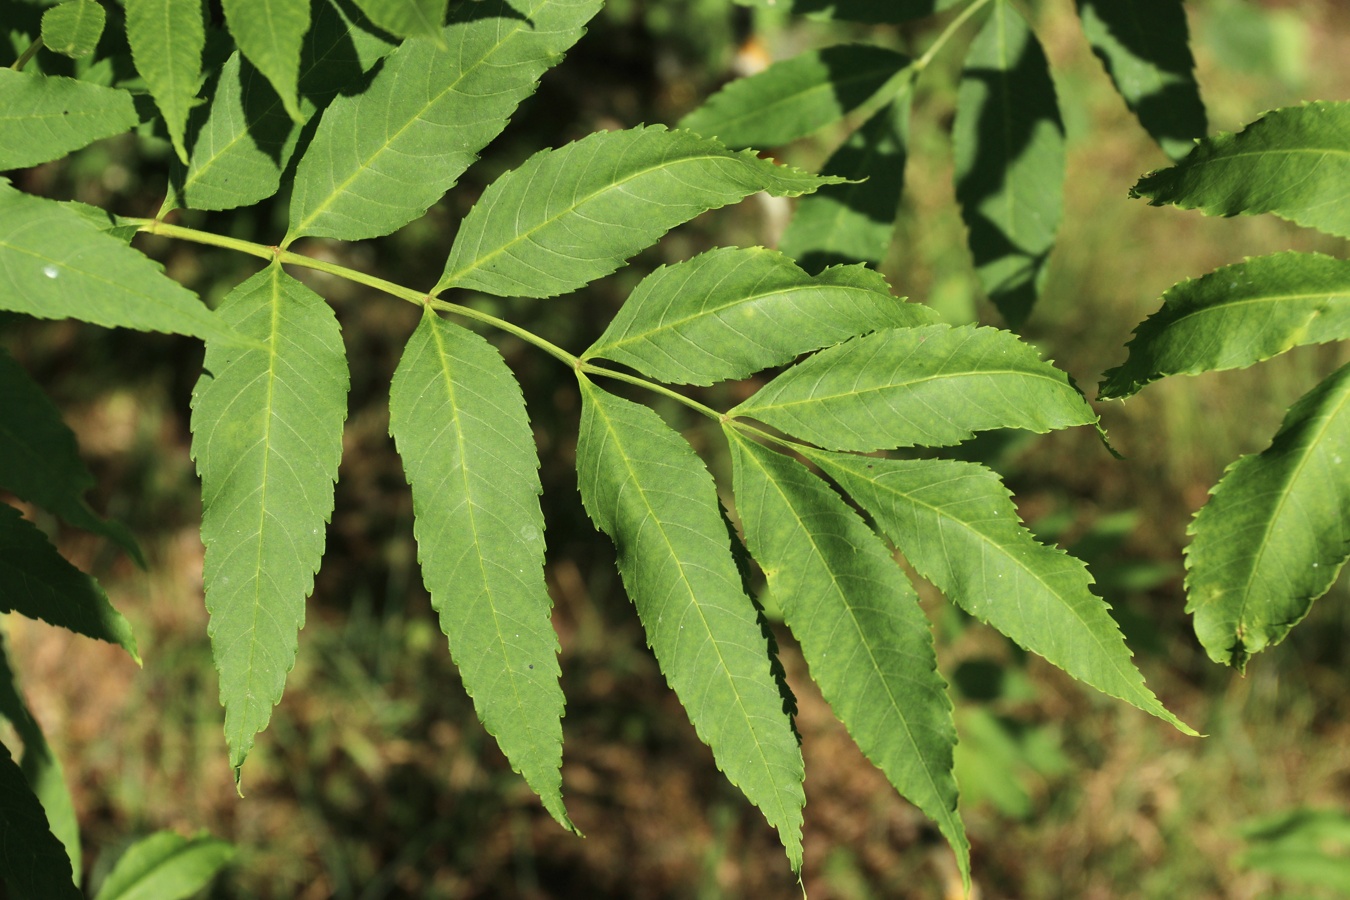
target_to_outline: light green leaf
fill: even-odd
[[[979,431],[1000,428],[1021,428],[1040,433],[1067,426],[1096,423],[1097,417],[1063,372],[1040,359],[1034,348],[1008,333],[990,327],[936,325],[879,332],[824,350],[784,372],[729,413],[735,416],[750,416],[790,434],[831,449],[866,451],[913,446],[944,446],[959,443]]]
[[[99,519],[84,501],[84,493],[96,483],[80,457],[75,437],[62,420],[60,413],[39,387],[7,353],[0,349],[0,488],[55,513],[70,525],[103,535],[119,543],[140,563],[144,562],[134,539],[120,524]]]
[[[1190,526],[1193,541],[1186,550],[1188,611],[1193,613],[1196,634],[1212,659],[1243,669],[1249,656],[1284,639],[1289,630],[1307,615],[1313,602],[1331,588],[1350,552],[1350,479],[1346,460],[1350,457],[1350,366],[1345,366],[1329,376],[1292,406],[1270,446],[1259,454],[1242,457],[1230,466]]]
[[[656,241],[663,233],[707,210],[722,207],[761,190],[780,196],[797,196],[840,179],[820,177],[758,158],[752,151],[732,152],[716,141],[687,132],[652,126],[613,132],[599,132],[564,147],[535,154],[518,169],[498,178],[464,219],[435,292],[451,287],[462,287],[502,296],[549,297],[568,292],[618,269],[626,259]]]
[[[1131,196],[1147,198],[1151,206],[1169,204],[1214,215],[1258,214],[1270,212],[1282,218],[1341,237],[1350,237],[1350,101],[1320,102],[1274,110],[1235,134],[1224,132],[1204,140],[1178,165],[1144,176],[1131,191]]]
[[[68,0],[46,10],[43,14],[41,22],[41,34],[44,46],[57,53],[74,58],[81,58],[93,53],[102,35],[106,20],[106,12],[98,0]]]
[[[879,265],[884,259],[892,239],[902,191],[907,153],[907,135],[912,93],[906,88],[889,104],[853,133],[826,163],[821,173],[849,179],[846,183],[829,185],[800,200],[778,246],[809,272],[818,272],[830,265],[860,262]]]
[[[945,684],[938,672],[928,621],[919,608],[917,594],[877,536],[837,494],[800,464],[741,436],[734,428],[723,426],[732,451],[736,503],[751,552],[766,574],[769,592],[780,607],[826,700],[868,758],[880,767],[894,787],[935,821],[954,849],[964,878],[969,874],[969,845],[957,811],[957,786],[952,773],[956,732]]]
[[[1047,261],[1062,214],[1065,161],[1064,131],[1046,57],[1032,30],[1008,0],[994,0],[992,13],[972,42],[961,77],[952,134],[957,196],[980,283],[1012,327],[1025,321],[1044,283]]]
[[[80,213],[58,203],[21,193],[0,180],[0,308],[43,318],[75,318],[103,326],[181,334],[227,341],[239,339],[190,292],[165,276],[155,264],[112,235],[99,229]]]
[[[736,0],[740,5],[765,7],[788,6],[793,12],[840,20],[874,23],[897,23],[929,16],[958,4],[964,0]]]
[[[390,395],[390,434],[395,438],[412,491],[419,559],[425,582],[465,686],[484,725],[560,824],[574,831],[561,799],[561,776],[563,694],[559,686],[558,640],[550,622],[551,601],[544,580],[544,522],[539,504],[538,456],[520,388],[499,353],[483,339],[427,310],[394,375]]]
[[[445,53],[446,48],[445,39],[441,34],[441,28],[445,17],[447,0],[355,0],[356,4],[374,24],[388,32],[400,37],[414,36],[432,38]]]
[[[188,839],[170,831],[161,831],[143,838],[127,849],[104,881],[94,900],[182,900],[200,892],[233,857],[236,850],[231,844],[213,837],[203,831]]]
[[[1175,160],[1185,156],[1206,133],[1207,121],[1194,73],[1194,60],[1188,45],[1188,27],[1182,0],[1076,0],[1084,33],[1126,103],[1166,153]]]
[[[161,112],[177,156],[185,164],[189,161],[185,140],[189,112],[199,102],[197,96],[201,81],[201,62],[205,39],[200,0],[126,0],[126,32],[135,65]]]
[[[241,52],[268,79],[283,103],[290,118],[298,123],[306,120],[299,103],[298,86],[302,44],[310,25],[310,0],[222,0],[222,6],[227,25]]]
[[[710,384],[722,380],[743,378],[759,370],[791,361],[796,356],[870,331],[932,323],[937,317],[929,308],[895,299],[883,277],[860,266],[832,268],[814,278],[797,267],[790,258],[771,250],[723,248],[656,270],[639,284],[604,333],[582,356],[607,358],[632,367],[653,378],[672,383]]]
[[[0,741],[0,877],[16,896],[46,900],[83,900],[83,895],[74,884],[70,862],[60,841],[52,834],[43,808],[31,790],[19,766],[14,762],[8,747]]]
[[[192,451],[202,483],[205,594],[214,659],[220,674],[220,688],[231,764],[237,772],[282,694],[286,676],[294,664],[298,634],[323,550],[341,449],[349,379],[339,327],[330,307],[319,297],[274,264],[233,289],[218,311],[223,320],[258,343],[257,349],[208,343],[203,374],[193,391]]]
[[[1104,373],[1099,399],[1128,397],[1161,377],[1244,367],[1280,354],[1296,346],[1350,338],[1350,262],[1314,253],[1283,252],[1221,268],[1200,278],[1181,282],[1164,293],[1162,308],[1136,328],[1127,362]]]
[[[126,132],[138,123],[130,93],[123,90],[99,86],[60,76],[45,76],[0,67],[0,171],[28,167],[59,158],[101,139]]]
[[[0,502],[0,613],[14,612],[93,638],[121,646],[139,663],[136,642],[129,623],[110,603],[102,588],[92,579],[65,560],[34,525],[24,519],[14,507]]]
[[[907,56],[875,45],[837,45],[806,53],[772,64],[762,72],[732,82],[681,121],[679,126],[716,139],[733,148],[778,146],[804,136],[840,119],[864,104],[911,64]]]
[[[1167,721],[1186,734],[1196,733],[1170,713],[1145,685],[1105,601],[1090,592],[1092,579],[1082,561],[1036,541],[1020,523],[1010,493],[993,472],[973,463],[942,460],[894,460],[852,456],[804,448],[802,452],[860,504],[918,572],[964,610],[1083,682]]]
[[[768,647],[754,607],[744,591],[732,556],[712,477],[685,441],[648,408],[605,393],[582,378],[583,410],[577,449],[578,480],[583,502],[593,521],[616,542],[619,569],[662,670],[724,774],[757,806],[779,833],[795,871],[800,868],[802,856],[803,763],[795,735],[771,673]]]
[[[584,33],[584,25],[602,5],[598,0],[486,0],[459,5],[441,34],[449,50],[421,41],[406,42],[391,54],[366,91],[337,99],[325,112],[313,141],[298,165],[287,242],[305,234],[354,240],[387,234],[420,216],[450,188],[483,148],[502,131],[519,102],[535,91],[539,77]]]

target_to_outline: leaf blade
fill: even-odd
[[[310,5],[308,0],[221,0],[227,26],[240,51],[265,76],[281,99],[290,118],[298,123],[304,120],[299,101],[298,88],[301,54],[304,37],[310,26]]]
[[[445,18],[447,0],[356,0],[357,5],[377,26],[399,37],[418,37],[439,40],[441,25]]]
[[[101,139],[123,133],[134,127],[138,120],[130,93],[124,90],[104,87],[60,76],[45,76],[2,68],[0,72],[0,170],[24,168],[57,159]]]
[[[189,112],[196,105],[201,78],[201,63],[205,37],[200,0],[126,0],[126,34],[136,66],[161,112],[177,156],[185,165],[188,161],[186,129]]]
[[[74,884],[70,862],[61,843],[50,831],[46,815],[19,767],[13,760],[8,747],[0,742],[0,870],[6,883],[14,890],[26,896],[49,898],[53,900],[81,900],[83,895]]]
[[[139,840],[124,852],[103,883],[95,900],[182,900],[197,893],[207,886],[218,871],[234,857],[235,847],[202,831],[189,839],[170,831],[160,831]]]
[[[106,12],[98,0],[68,0],[46,10],[43,14],[41,24],[41,33],[44,46],[60,54],[74,58],[81,58],[93,53],[103,31],[106,21]]]

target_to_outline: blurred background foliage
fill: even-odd
[[[769,826],[721,777],[662,679],[613,570],[612,550],[586,520],[576,494],[573,457],[578,400],[569,373],[508,338],[499,345],[523,382],[542,456],[552,593],[566,695],[564,792],[584,841],[561,832],[483,732],[459,683],[415,568],[410,499],[388,434],[386,387],[418,310],[316,273],[300,273],[339,310],[352,365],[352,390],[336,509],[289,690],[244,771],[242,801],[229,774],[202,602],[199,488],[188,453],[188,402],[202,356],[194,341],[59,322],[3,322],[0,338],[58,400],[100,482],[93,505],[129,525],[151,563],[145,572],[104,542],[37,516],[70,560],[97,576],[138,631],[144,670],[116,650],[13,616],[4,624],[31,703],[71,780],[94,884],[133,838],[161,828],[205,829],[239,844],[237,863],[209,892],[219,898],[786,898],[800,895]],[[957,766],[981,898],[1345,896],[1350,777],[1346,588],[1336,586],[1286,642],[1254,663],[1245,678],[1209,663],[1190,634],[1180,583],[1185,525],[1228,459],[1260,449],[1290,400],[1346,359],[1340,345],[1302,348],[1255,369],[1159,382],[1128,403],[1098,408],[1126,461],[1112,460],[1088,428],[1044,437],[989,435],[954,451],[1003,472],[1029,525],[1087,560],[1153,687],[1170,708],[1210,737],[1195,741],[1080,686],[967,619],[930,589],[923,593],[945,671],[959,698]],[[1269,217],[1217,220],[1125,198],[1136,177],[1167,162],[1123,106],[1080,34],[1070,0],[1031,3],[1054,73],[1070,141],[1065,219],[1045,296],[1022,333],[1085,387],[1125,357],[1124,342],[1170,284],[1247,256],[1292,247],[1346,255],[1347,246]],[[433,284],[457,222],[491,180],[536,150],[606,128],[675,121],[734,74],[846,36],[920,51],[937,32],[931,21],[890,29],[830,25],[718,0],[611,0],[586,37],[449,197],[422,220],[385,239],[350,245],[313,239],[296,248],[415,286]],[[865,762],[812,686],[789,635],[778,630],[786,670],[798,692],[807,776],[805,887],[815,899],[958,897],[955,867],[935,831]],[[1350,9],[1335,0],[1199,0],[1187,4],[1210,129],[1233,130],[1273,106],[1350,96]],[[885,271],[898,293],[935,305],[950,321],[998,320],[977,292],[952,194],[949,128],[960,46],[939,57],[918,86],[903,211]],[[753,201],[704,216],[574,299],[477,301],[575,351],[588,345],[644,272],[715,245],[772,243],[781,212]],[[164,194],[169,144],[146,135],[104,142],[68,160],[20,173],[23,190],[153,216]],[[222,251],[141,238],[140,246],[214,304],[255,265]],[[226,214],[184,213],[184,222],[267,243],[282,235],[285,207],[272,203]],[[665,409],[720,475],[728,470],[723,446],[675,408]],[[778,153],[817,168],[841,136],[829,131]],[[752,389],[744,385],[707,389],[707,402],[730,405]]]

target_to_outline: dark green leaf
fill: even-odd
[[[29,787],[24,775],[4,744],[0,742],[0,876],[13,892],[21,897],[45,900],[83,900],[83,895],[74,884],[70,862],[60,841],[51,833],[43,808]]]
[[[123,90],[104,87],[59,76],[46,76],[0,68],[0,171],[27,167],[60,158],[95,141],[128,131],[138,123],[130,93]]]

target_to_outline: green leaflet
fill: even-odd
[[[81,58],[92,54],[102,35],[106,20],[106,12],[98,0],[68,0],[43,12],[41,24],[41,34],[44,46],[53,51],[74,58]]]
[[[1096,423],[1097,417],[1063,372],[1040,359],[1034,348],[1009,333],[988,327],[938,325],[878,332],[827,349],[785,371],[728,414],[753,417],[787,433],[831,449],[865,451],[913,446],[944,446],[959,443],[979,431],[1000,428],[1021,428],[1040,433],[1067,426]]]
[[[126,0],[126,33],[137,71],[142,77],[161,112],[170,138],[179,159],[186,164],[188,160],[185,138],[189,111],[198,103],[197,96],[200,87],[202,51],[205,45],[205,33],[200,0]]]
[[[1208,120],[1194,75],[1194,61],[1188,45],[1188,28],[1182,0],[1076,0],[1084,33],[1122,97],[1167,155],[1175,160],[1184,157],[1205,134]]]
[[[723,426],[732,451],[736,503],[752,554],[765,571],[770,592],[779,605],[826,700],[869,759],[879,766],[896,789],[935,821],[954,849],[964,878],[969,876],[969,846],[957,810],[957,786],[952,773],[956,731],[944,680],[938,672],[931,633],[913,588],[875,534],[837,494],[800,464],[741,436],[734,428]]]
[[[721,248],[655,271],[639,284],[604,333],[582,356],[613,359],[661,381],[704,385],[727,379],[740,379],[765,368],[789,362],[799,354],[825,347],[869,331],[926,324],[937,318],[929,308],[894,298],[883,276],[858,266],[832,268],[813,278],[780,253],[762,248]]]
[[[563,693],[559,687],[558,640],[550,622],[551,601],[544,582],[544,522],[539,503],[538,456],[520,388],[498,352],[484,339],[427,311],[405,350],[390,390],[390,426],[412,490],[418,553],[425,582],[465,686],[484,725],[561,825],[576,831],[566,814],[561,795]]]
[[[910,63],[908,56],[880,47],[858,44],[833,46],[809,52],[773,64],[756,75],[733,81],[681,121],[679,126],[713,138],[732,148],[780,146],[836,121],[868,101]]]
[[[195,895],[208,886],[212,878],[234,857],[235,849],[231,844],[213,837],[203,831],[190,838],[168,831],[160,831],[141,839],[126,850],[103,882],[95,900],[182,900]]]
[[[665,677],[683,704],[700,738],[710,747],[719,767],[778,831],[795,871],[800,869],[804,762],[771,673],[768,647],[753,604],[745,594],[731,552],[713,481],[688,444],[649,408],[607,394],[582,377],[583,410],[577,448],[578,485],[589,516],[616,543],[619,569]]]
[[[963,0],[789,0],[786,4],[796,13],[821,15],[832,19],[874,23],[897,23],[928,16],[956,5]],[[736,0],[738,4],[773,7],[782,4],[782,0]]]
[[[559,149],[541,151],[493,183],[463,221],[435,293],[449,287],[462,287],[502,296],[550,297],[571,291],[616,270],[629,257],[653,243],[668,230],[707,210],[722,207],[762,190],[781,196],[797,196],[841,179],[824,178],[758,158],[752,151],[731,152],[718,142],[687,132],[652,126],[612,132],[599,132]]]
[[[6,745],[0,742],[0,877],[15,895],[46,900],[83,900],[83,895],[74,884],[70,862],[60,841],[52,834],[44,811]]]
[[[104,87],[59,76],[47,76],[0,68],[0,171],[27,167],[60,158],[95,141],[128,131],[138,123],[130,93],[123,90]]]
[[[1175,285],[1164,294],[1162,308],[1137,327],[1126,363],[1104,373],[1098,399],[1125,398],[1166,375],[1191,374],[1249,366],[1300,345],[1350,338],[1350,261],[1309,253],[1283,252],[1220,268],[1210,274]]]
[[[301,110],[298,97],[298,84],[302,44],[310,23],[310,0],[222,0],[223,10],[230,32],[242,53],[268,79],[283,103],[290,118],[302,123],[306,117]]]
[[[431,38],[444,51],[446,47],[445,39],[440,33],[446,10],[447,0],[355,0],[356,4],[375,25],[399,37],[413,36]]]
[[[122,327],[230,341],[239,339],[189,291],[165,276],[156,265],[113,235],[100,230],[82,214],[60,204],[16,191],[0,179],[0,308],[49,319],[71,317],[107,327]]]
[[[1272,111],[1237,133],[1221,133],[1200,142],[1192,153],[1178,165],[1146,175],[1131,191],[1131,196],[1147,198],[1151,206],[1169,204],[1214,215],[1259,214],[1269,212],[1296,223],[1342,237],[1350,237],[1350,102],[1316,102]]]
[[[1313,601],[1331,588],[1350,551],[1350,480],[1343,457],[1350,456],[1350,365],[1329,376],[1292,406],[1270,446],[1259,454],[1242,457],[1230,466],[1190,526],[1193,541],[1186,550],[1188,611],[1193,613],[1196,634],[1212,659],[1243,669],[1249,656],[1282,640],[1291,628],[1306,616]]]
[[[387,234],[420,216],[449,189],[482,149],[501,132],[519,102],[535,90],[538,79],[583,34],[585,24],[601,6],[600,0],[487,0],[459,5],[442,33],[446,51],[424,41],[407,41],[391,54],[366,91],[336,99],[326,111],[313,140],[297,168],[287,241],[306,235],[354,240]]]
[[[848,179],[845,183],[828,185],[801,200],[779,243],[780,250],[798,260],[803,269],[817,273],[829,265],[860,262],[879,265],[885,257],[892,238],[903,186],[912,93],[907,86],[895,99],[854,132],[826,163],[821,173]]]
[[[1026,319],[1044,283],[1047,261],[1062,214],[1065,161],[1064,133],[1046,57],[1029,26],[1008,0],[994,0],[992,13],[972,43],[963,69],[952,133],[957,199],[969,232],[968,238],[980,283],[1011,326],[1016,327]]]
[[[25,520],[14,507],[0,502],[0,613],[16,612],[83,635],[121,646],[139,663],[136,642],[129,623],[110,603],[102,588],[92,579],[64,559],[33,524]]]
[[[140,563],[145,564],[134,539],[120,524],[100,519],[84,502],[84,493],[96,483],[80,457],[74,435],[64,423],[59,412],[38,386],[7,353],[0,349],[0,488],[55,513],[70,525],[103,535],[119,543]]]
[[[236,776],[258,732],[266,726],[293,663],[306,600],[322,555],[342,444],[349,374],[336,317],[323,300],[274,264],[233,289],[218,310],[222,319],[259,344],[251,349],[208,342],[203,373],[193,392],[192,453],[202,480],[205,591],[213,653],[220,676],[221,701],[226,710],[225,731]]]
[[[1106,603],[1088,590],[1093,581],[1082,562],[1058,549],[1038,543],[1020,523],[1009,491],[994,473],[974,463],[942,460],[894,460],[852,456],[804,448],[802,452],[862,506],[915,569],[963,609],[1081,681],[1165,720],[1188,735],[1196,733],[1170,713],[1146,687]]]

